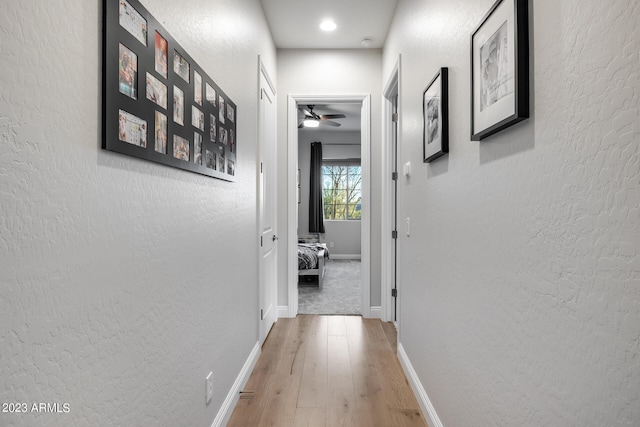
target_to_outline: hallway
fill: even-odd
[[[390,322],[385,324],[376,319],[363,319],[359,316],[330,316],[300,315],[295,318],[281,318],[274,326],[262,349],[261,355],[233,413],[229,426],[414,426],[427,426],[395,353],[395,329]]]

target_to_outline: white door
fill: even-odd
[[[258,182],[260,246],[259,287],[260,314],[259,333],[260,346],[262,345],[277,317],[277,245],[276,222],[277,218],[276,191],[276,111],[275,92],[265,74],[264,70],[261,66],[260,77],[259,144],[259,175]]]

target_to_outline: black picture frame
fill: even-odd
[[[431,162],[447,154],[449,149],[449,133],[448,129],[449,125],[448,98],[448,67],[441,67],[423,92],[423,163]]]
[[[528,0],[497,0],[471,35],[471,140],[478,141],[490,136],[529,117],[529,33]]]
[[[231,182],[236,181],[237,167],[237,106],[159,22],[136,0],[103,0],[103,71],[102,148],[108,150]],[[211,117],[227,117],[226,121],[207,120]],[[209,89],[209,99],[205,100],[205,88]],[[211,102],[212,94],[218,98]],[[181,61],[174,64],[175,58]]]

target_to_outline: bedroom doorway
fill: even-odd
[[[300,172],[298,210],[298,267],[299,271],[298,290],[298,314],[345,315],[361,315],[361,205],[362,201],[361,144],[361,103],[317,104],[298,105],[299,124],[298,135],[298,168]],[[317,183],[323,186],[314,194],[321,196],[322,206],[312,206],[310,199],[313,184],[310,179],[315,170]],[[313,219],[323,219],[324,233],[319,233],[312,227]],[[306,127],[304,123],[314,117],[318,118],[316,127]],[[322,251],[330,257],[317,259],[314,250]]]
[[[355,254],[347,253],[344,260],[340,260],[341,256],[332,256],[328,262],[336,261],[336,268],[340,268],[342,272],[336,274],[347,277],[346,270],[353,281],[353,272],[357,271],[359,277],[358,308],[357,312],[365,317],[370,317],[370,175],[370,95],[290,95],[288,100],[289,178],[289,187],[290,195],[288,204],[289,218],[298,218],[298,199],[306,195],[298,196],[298,192],[308,194],[308,187],[306,192],[298,189],[298,183],[309,185],[307,176],[300,171],[302,178],[298,178],[299,174],[298,153],[299,143],[303,138],[299,137],[298,126],[306,111],[310,110],[309,106],[314,106],[315,112],[322,112],[322,106],[340,110],[355,107],[359,112],[359,130],[357,140],[347,144],[326,144],[327,152],[345,151],[358,152],[358,155],[345,156],[344,160],[351,161],[358,159],[359,163],[357,166],[362,178],[360,183],[362,200],[357,209],[360,216],[359,239],[360,260],[353,259]],[[290,221],[289,226],[289,267],[289,316],[294,317],[300,312],[299,305],[297,258],[298,221]],[[337,243],[337,239],[327,238],[323,235],[322,240],[331,254],[331,242]],[[344,114],[338,111],[327,112],[329,114]],[[348,226],[348,221],[337,221],[344,224]],[[337,267],[338,263],[351,264]],[[324,137],[317,139],[323,142]],[[304,234],[306,230],[299,230]]]

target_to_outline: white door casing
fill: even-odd
[[[276,97],[275,90],[264,67],[260,60],[259,111],[258,174],[259,248],[259,302],[260,306],[259,323],[259,343],[263,344],[272,326],[277,319],[277,223],[276,152],[277,148]]]
[[[297,214],[298,208],[296,179],[298,159],[298,103],[303,105],[318,103],[326,104],[347,103],[361,103],[361,152],[362,192],[363,196],[361,225],[362,229],[361,240],[361,312],[363,317],[370,317],[371,310],[370,303],[370,222],[370,178],[371,112],[371,94],[288,94],[287,140],[289,145],[287,158],[288,164],[288,198],[287,206],[289,219],[287,244],[288,248],[287,258],[288,262],[288,317],[295,317],[298,313],[298,292],[297,285],[298,281],[297,260]]]
[[[401,332],[399,319],[401,295],[401,271],[397,271],[395,267],[395,259],[400,256],[400,249],[394,245],[394,241],[391,237],[396,214],[394,207],[394,201],[399,195],[395,193],[394,182],[391,178],[393,169],[393,162],[397,162],[400,148],[401,130],[400,124],[402,119],[401,108],[401,56],[399,56],[394,68],[383,91],[383,114],[382,121],[383,127],[382,136],[383,134],[382,179],[381,253],[382,321],[393,321],[395,317],[398,328],[398,338]],[[393,123],[392,116],[394,112],[394,97],[396,104],[397,123]],[[392,292],[394,285],[398,286],[398,298],[392,298]]]

